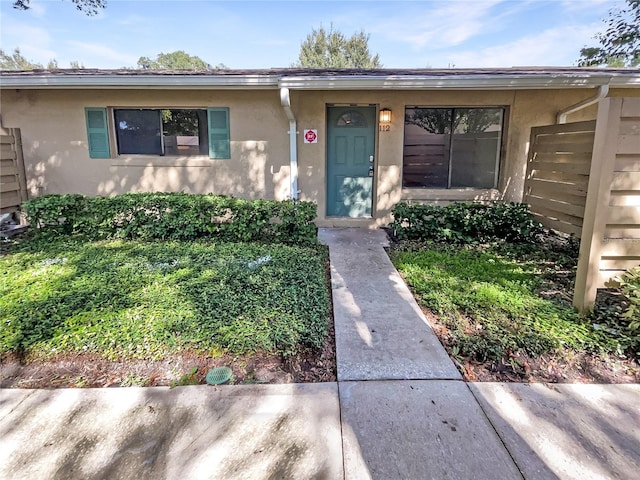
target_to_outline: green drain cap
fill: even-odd
[[[206,376],[206,380],[207,384],[213,385],[217,385],[222,384],[230,380],[232,374],[232,370],[228,367],[217,367],[212,369],[208,372]]]

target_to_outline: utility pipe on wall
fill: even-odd
[[[607,96],[609,89],[609,85],[601,85],[597,94],[582,101],[576,104],[566,108],[562,110],[557,113],[557,124],[563,124],[567,122],[567,116],[580,110],[596,103],[601,99]]]
[[[290,98],[289,89],[284,87],[280,89],[280,94],[281,104],[289,121],[290,156],[290,183],[291,199],[298,199],[298,173],[297,150],[297,123],[292,111]]]

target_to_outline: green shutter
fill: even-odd
[[[107,125],[107,119],[106,108],[85,108],[85,112],[87,131],[89,154],[90,158],[110,158],[109,139]]]
[[[209,154],[210,158],[219,159],[227,159],[231,158],[230,151],[229,116],[229,108],[208,108],[209,148]]]

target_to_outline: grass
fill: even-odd
[[[12,352],[22,355],[46,358],[56,354],[90,352],[111,360],[140,358],[155,359],[188,350],[214,355],[251,353],[260,350],[291,356],[308,347],[320,347],[327,334],[330,310],[325,271],[328,254],[325,247],[303,247],[236,243],[105,241],[85,241],[76,238],[40,239],[31,238],[14,245],[0,259],[0,355]]]
[[[557,285],[557,279],[572,275],[575,259],[569,253],[533,245],[516,246],[507,244],[458,247],[434,244],[427,247],[405,243],[391,252],[392,261],[411,287],[420,305],[438,314],[439,320],[448,331],[449,349],[452,354],[483,361],[500,359],[519,352],[534,356],[564,348],[592,352],[620,352],[625,349],[624,339],[615,331],[581,318],[572,308],[566,291],[571,285]]]

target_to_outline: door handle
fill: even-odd
[[[370,155],[369,160],[370,163],[373,163],[374,161],[374,156],[372,155]]]
[[[368,175],[369,177],[373,177],[374,175],[374,169],[373,165],[370,165],[368,169]]]

